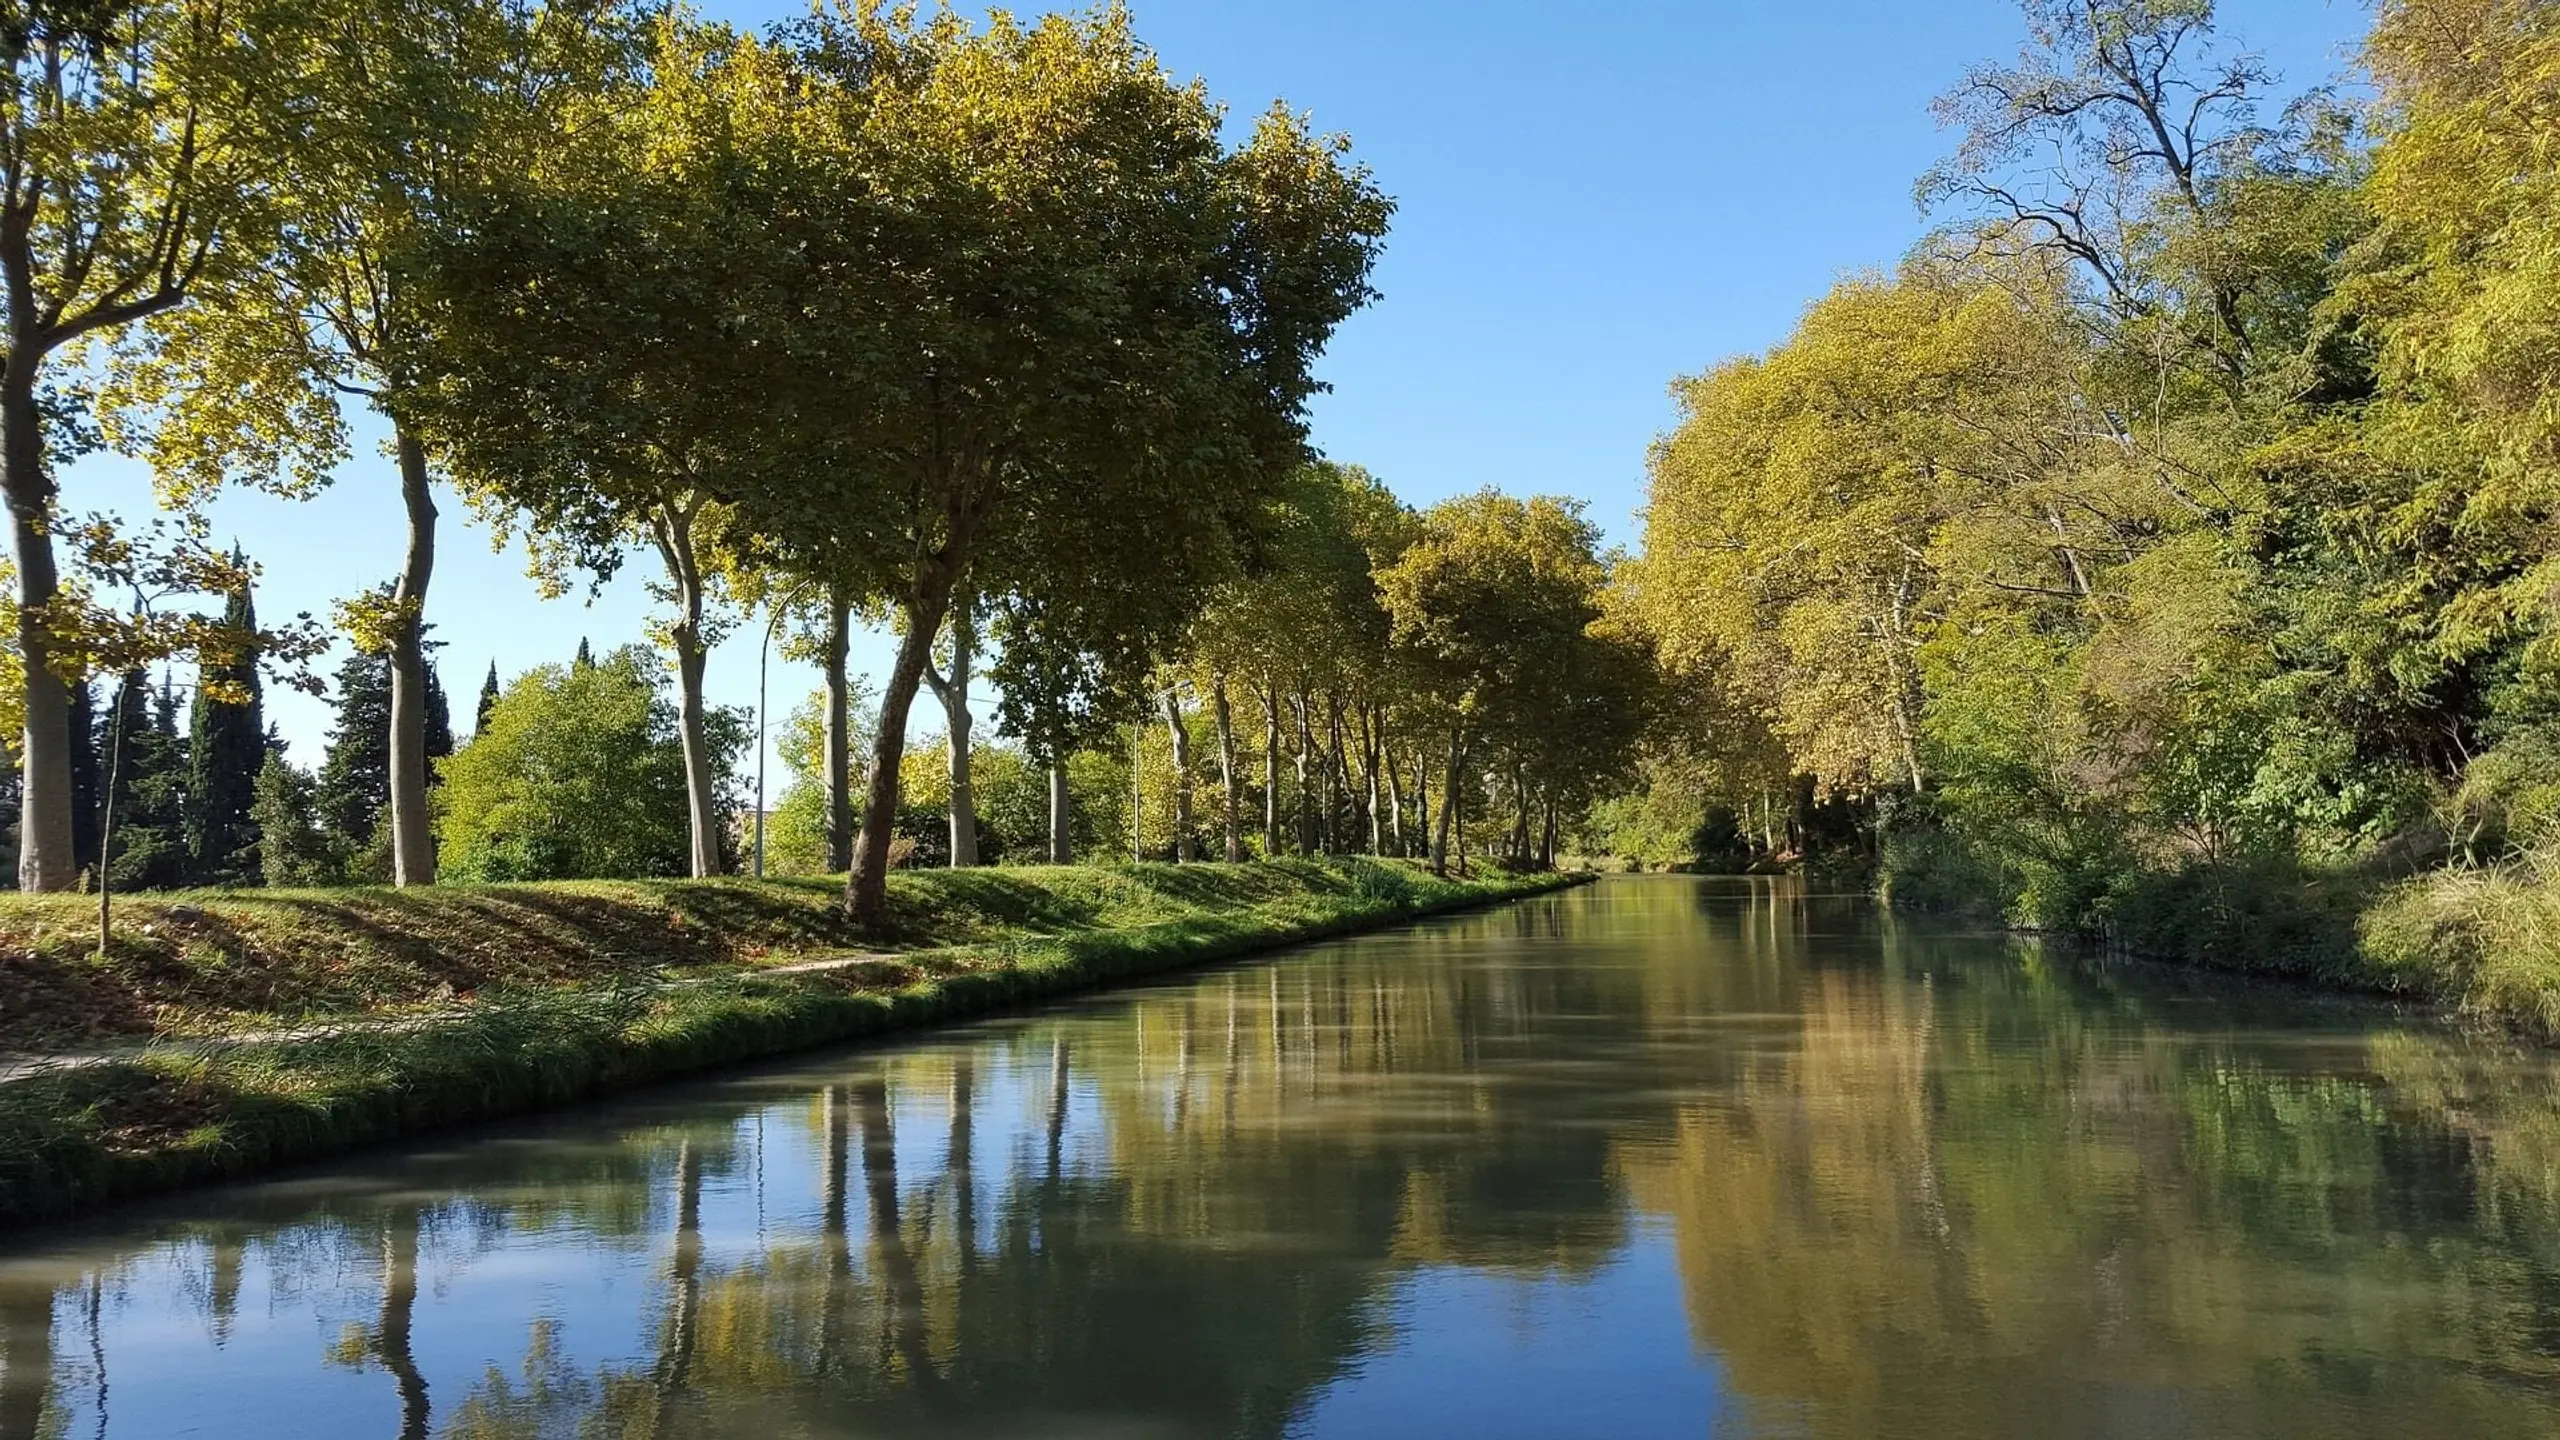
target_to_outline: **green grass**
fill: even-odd
[[[554,885],[164,897],[131,906],[137,937],[101,967],[82,957],[69,902],[21,898],[7,907],[6,934],[29,937],[12,964],[72,968],[186,1027],[103,1065],[0,1083],[0,1221],[25,1221],[144,1192],[239,1175],[446,1125],[518,1113],[646,1081],[989,1010],[1121,979],[1549,888],[1574,877],[1499,875],[1445,882],[1407,864],[1357,860],[1224,865],[1004,869],[900,875],[892,889],[898,953],[873,964],[812,975],[761,974],[768,963],[851,948],[828,886],[787,881]],[[409,1028],[371,1029],[288,1043],[223,1042],[218,1025],[285,1015],[320,1021],[414,1013],[448,984],[471,1001]]]
[[[2445,870],[2394,886],[2364,911],[2359,920],[2356,951],[2362,976],[2375,986],[2443,1001],[2467,1015],[2517,1029],[2545,1042],[2560,1041],[2560,856],[2544,855],[2497,868]]]
[[[873,949],[912,950],[1155,923],[1202,911],[1226,911],[1354,885],[1348,871],[1315,861],[1287,860],[1248,866],[1145,865],[901,872],[892,878],[889,933],[865,937],[844,919],[840,880],[568,882],[506,885],[156,894],[117,901],[113,951],[97,961],[95,899],[78,895],[0,896],[0,1051],[58,1048],[167,1033],[199,1033],[443,1004],[495,990],[640,978]]]

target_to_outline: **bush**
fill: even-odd
[[[2453,801],[2452,826],[2466,859],[2475,863],[2519,856],[2560,835],[2560,734],[2547,726],[2524,729],[2480,755],[2467,766]]]
[[[1932,823],[1889,829],[1882,843],[1877,888],[1890,905],[1917,913],[1993,917],[2003,914],[2015,892],[2015,883],[1996,859],[1958,834]]]
[[[2213,863],[2196,863],[2171,869],[2138,869],[2116,877],[2103,903],[2100,934],[2107,942],[2143,956],[2218,967],[2364,984],[2357,962],[2356,915],[2368,889],[2352,872],[2309,868],[2279,853]]]
[[[674,708],[663,692],[661,661],[644,647],[622,647],[592,664],[538,667],[522,676],[498,699],[483,730],[440,766],[436,803],[442,865],[453,880],[486,881],[676,876],[689,870],[689,807]],[[726,790],[731,760],[743,741],[743,727],[730,712],[716,711],[708,718],[718,783]]]

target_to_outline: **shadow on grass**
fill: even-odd
[[[980,945],[1141,926],[1326,898],[1406,901],[1413,867],[1372,861],[1288,859],[1241,865],[1039,867],[900,872],[891,878],[886,932],[866,936],[844,914],[840,878],[652,880],[284,891],[183,892],[122,899],[111,958],[96,964],[94,899],[76,895],[0,896],[0,1050],[38,1050],[148,1032],[172,1019],[221,1025],[231,1016],[292,1019],[430,1004],[487,992],[835,953]]]
[[[958,944],[994,938],[1009,933],[1056,934],[1101,924],[1108,907],[1097,894],[1104,871],[1057,867],[1037,869],[988,868],[905,872],[895,876],[889,890],[888,941],[909,944]]]
[[[758,1057],[975,1014],[1100,983],[1355,930],[1437,905],[1474,903],[1537,887],[1435,885],[1408,867],[1292,864],[1252,873],[1213,867],[1000,871],[902,879],[892,892],[924,917],[1005,916],[1016,926],[999,946],[862,958],[821,972],[727,974],[671,985],[605,983],[492,989],[485,1003],[433,1024],[368,1027],[285,1040],[156,1044],[126,1060],[0,1083],[0,1224],[76,1211],[118,1197],[265,1170],[274,1165]],[[502,888],[385,898],[383,892],[308,893],[223,904],[216,921],[182,916],[175,923],[207,931],[192,957],[211,970],[236,951],[255,964],[283,937],[323,930],[406,952],[436,923],[451,931],[599,935],[648,932],[651,925],[708,932],[712,914],[788,931],[829,908],[807,903],[831,889],[692,883]],[[1407,884],[1421,904],[1382,903],[1373,890]],[[1068,923],[1086,916],[1154,916],[1108,928]],[[1065,926],[1046,938],[1020,928],[1034,921]],[[1205,903],[1172,909],[1167,891]]]

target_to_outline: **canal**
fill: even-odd
[[[1785,882],[1633,878],[880,1046],[840,1051],[0,1241],[0,1437],[765,1437],[2516,1436],[2560,1433],[2560,1073],[2549,1056],[2345,999],[2067,959],[2013,938],[1918,924]]]

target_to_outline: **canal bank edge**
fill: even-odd
[[[1122,982],[1550,892],[1597,878],[1589,872],[1503,873],[1446,881],[1410,867],[1366,865],[1352,888],[1287,905],[876,959],[875,964],[737,972],[654,986],[564,987],[470,1008],[430,1025],[358,1025],[267,1041],[172,1041],[0,1085],[0,1226],[25,1226],[156,1193],[253,1176],[286,1166],[802,1050],[973,1018]],[[904,983],[881,984],[883,967]]]
[[[2560,1040],[2560,881],[2524,866],[2482,866],[2389,877],[2345,867],[2311,868],[2280,862],[2130,873],[2116,878],[2100,913],[2035,917],[2001,906],[1996,887],[1926,875],[1885,874],[1874,889],[1878,899],[1899,911],[1979,919],[2105,958],[2203,970],[2424,1007],[2480,1032],[2552,1047]]]

